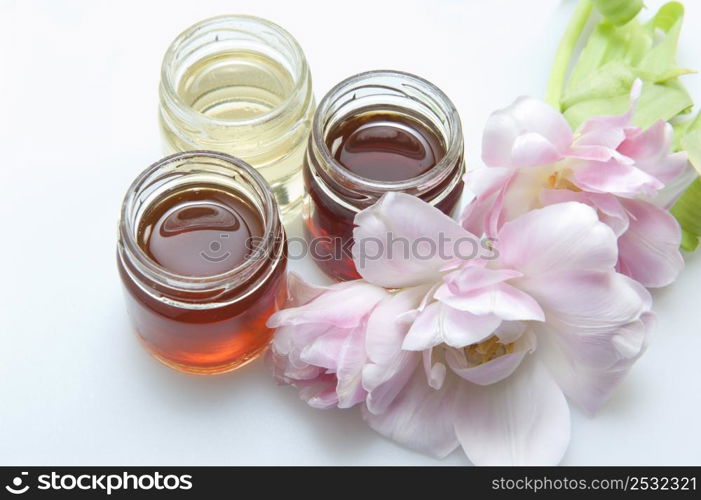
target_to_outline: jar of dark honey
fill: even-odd
[[[322,270],[339,281],[359,278],[350,254],[354,217],[360,211],[376,202],[386,192],[397,191],[415,195],[448,214],[455,208],[463,190],[464,148],[460,118],[454,105],[440,89],[418,76],[395,71],[373,71],[353,76],[336,85],[323,99],[317,108],[307,149],[304,168],[306,192],[303,211],[310,252]]]
[[[119,226],[118,267],[124,287],[128,312],[139,339],[150,353],[166,365],[182,371],[200,374],[213,374],[232,370],[254,359],[266,349],[273,332],[265,324],[269,316],[282,306],[286,297],[286,240],[274,196],[260,174],[244,162],[224,153],[194,151],[172,155],[150,166],[133,182],[124,199]]]

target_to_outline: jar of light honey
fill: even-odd
[[[213,150],[230,154],[243,160],[258,170],[268,182],[284,215],[293,214],[303,195],[301,171],[304,152],[315,108],[310,70],[301,47],[287,31],[272,22],[255,17],[226,15],[204,20],[182,32],[167,49],[162,63],[160,87],[160,123],[167,153],[191,150]]]

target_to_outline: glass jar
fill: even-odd
[[[240,158],[259,170],[271,187],[283,214],[293,214],[303,195],[301,168],[315,106],[310,72],[305,56],[296,40],[285,30],[272,22],[255,17],[226,15],[204,20],[187,29],[174,40],[166,52],[162,63],[160,87],[160,125],[167,153],[191,150],[212,150],[224,152]]]
[[[386,192],[397,191],[415,195],[448,214],[452,213],[463,191],[464,146],[460,119],[456,108],[442,91],[427,81],[414,75],[395,71],[372,71],[353,76],[336,85],[321,101],[315,115],[305,157],[304,174],[306,192],[303,208],[306,232],[311,254],[323,271],[334,279],[347,280],[359,278],[350,254],[355,214],[376,202]],[[415,123],[416,127],[434,134],[442,149],[442,156],[426,171],[407,179],[379,180],[362,176],[343,165],[337,157],[337,141],[333,131],[343,124],[372,114],[382,114],[396,117],[398,122]],[[383,161],[378,160],[378,169]]]
[[[117,257],[119,271],[124,287],[128,313],[139,338],[150,353],[166,365],[185,372],[200,374],[211,374],[229,371],[246,364],[265,350],[274,332],[266,326],[267,318],[282,306],[286,297],[286,278],[287,250],[285,233],[279,218],[275,200],[264,180],[257,171],[239,159],[217,152],[194,151],[174,154],[150,166],[133,182],[124,199],[121,211]],[[189,196],[201,194],[204,190],[214,190],[222,196],[231,196],[250,207],[251,216],[259,220],[260,234],[245,243],[249,254],[236,266],[213,275],[184,273],[171,265],[167,267],[155,260],[145,242],[144,221],[162,200],[185,199]],[[176,257],[189,266],[220,257],[207,248],[195,249],[184,246],[165,249],[177,253]],[[212,243],[211,250],[219,250]]]

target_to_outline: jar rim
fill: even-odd
[[[163,57],[161,67],[161,79],[160,86],[170,105],[176,108],[184,115],[194,121],[204,121],[218,126],[229,127],[255,126],[277,118],[285,112],[305,91],[309,77],[309,69],[305,55],[298,41],[286,30],[276,23],[260,17],[241,14],[225,14],[207,18],[200,21],[183,30],[170,44]],[[246,118],[239,119],[211,117],[195,109],[190,105],[183,101],[176,88],[171,69],[180,48],[189,40],[204,30],[216,28],[220,24],[224,24],[218,29],[227,29],[245,32],[254,33],[262,28],[271,30],[281,37],[290,47],[294,60],[293,70],[290,74],[294,82],[294,87],[282,101],[268,111]],[[251,30],[246,30],[244,26],[236,26],[238,24],[251,26]],[[229,28],[225,26],[230,23]]]
[[[132,262],[138,266],[138,270],[151,280],[182,290],[201,291],[223,287],[237,286],[243,283],[257,272],[266,260],[282,227],[279,219],[276,201],[264,179],[259,172],[242,160],[227,154],[213,151],[197,150],[176,153],[163,158],[147,167],[132,183],[128,189],[123,201],[120,213],[119,230],[119,241],[126,251]],[[249,255],[241,264],[226,272],[208,276],[190,276],[173,272],[162,266],[149,257],[137,241],[137,227],[132,213],[139,194],[148,187],[153,175],[166,166],[176,162],[186,163],[199,158],[209,158],[226,163],[235,171],[243,174],[252,182],[261,198],[261,215],[263,220],[264,232],[253,254]]]
[[[457,109],[445,93],[432,83],[419,76],[406,72],[394,70],[372,70],[353,75],[336,84],[323,98],[319,104],[313,120],[311,136],[317,153],[321,155],[321,163],[329,166],[329,172],[338,180],[347,181],[366,190],[374,192],[399,191],[408,190],[432,181],[438,177],[442,177],[448,173],[463,152],[463,140],[461,123]],[[401,85],[413,85],[424,89],[430,93],[453,126],[453,130],[449,135],[446,145],[445,155],[437,164],[419,176],[397,181],[385,181],[372,179],[358,175],[345,167],[335,159],[325,140],[325,127],[324,118],[331,108],[338,96],[346,93],[354,87],[367,81],[371,86],[371,79],[376,77],[395,78],[406,81]],[[376,85],[396,90],[386,84]]]

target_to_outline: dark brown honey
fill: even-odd
[[[357,114],[340,121],[327,135],[326,144],[334,158],[341,166],[364,178],[379,181],[404,181],[420,176],[435,167],[445,157],[445,146],[439,136],[422,123],[407,114],[387,112],[366,112]],[[306,188],[313,208],[305,218],[306,228],[312,256],[323,271],[330,276],[341,281],[359,278],[350,253],[355,216],[357,212],[343,206],[318,187],[308,163],[305,163],[304,172]],[[435,206],[450,215],[460,197],[463,187],[462,180],[451,187],[454,176],[446,176],[445,180],[421,195],[422,199],[429,201],[445,191],[450,189]],[[462,156],[449,168],[458,173],[462,172]]]
[[[218,275],[231,270],[243,263],[252,250],[252,238],[260,238],[263,233],[263,224],[254,208],[239,196],[213,188],[185,189],[162,199],[145,213],[141,221],[138,234],[138,243],[149,257],[167,270],[180,275],[201,277]]]
[[[282,231],[271,254],[279,258],[267,258],[245,282],[205,291],[191,290],[167,291],[160,295],[161,285],[152,283],[127,261],[119,259],[118,266],[126,291],[127,308],[141,341],[152,354],[166,365],[186,372],[205,374],[229,371],[253,359],[266,349],[274,332],[265,326],[267,319],[284,304],[286,296],[286,242]],[[186,188],[157,200],[144,212],[138,228],[136,241],[147,257],[167,271],[184,277],[203,278],[228,273],[245,263],[255,245],[250,239],[263,235],[264,224],[255,208],[242,196],[213,187],[200,186]]]
[[[331,130],[327,139],[328,146],[334,157],[343,167],[364,178],[382,181],[400,181],[417,177],[435,166],[445,156],[445,148],[440,139],[430,130],[417,120],[403,114],[378,112],[354,115],[344,120]]]

